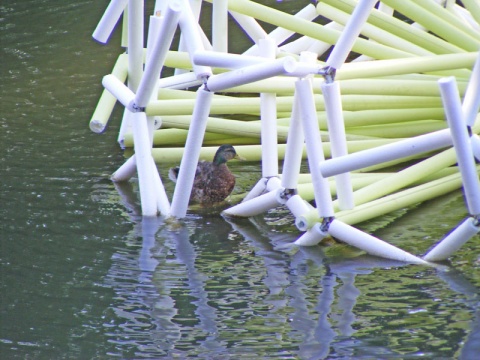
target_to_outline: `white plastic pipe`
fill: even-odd
[[[272,177],[268,178],[267,183],[266,190],[269,191],[273,191],[278,189],[281,187],[281,183],[280,179],[276,176],[274,177]]]
[[[197,51],[194,55],[193,60],[195,64],[200,65],[223,68],[228,69],[237,69],[248,66],[255,65],[261,63],[269,62],[270,60],[263,58],[259,56],[252,56],[227,53],[222,53],[214,51]]]
[[[382,257],[400,261],[417,264],[429,265],[427,262],[409,253],[383,241],[375,237],[342,222],[336,219],[334,219],[331,223],[328,231],[330,235],[350,245],[365,251],[369,254]]]
[[[122,182],[127,181],[135,175],[137,170],[136,158],[134,153],[122,166],[121,166],[112,174],[111,179],[114,182]]]
[[[298,79],[295,84],[295,91],[298,92],[298,96],[306,145],[308,161],[311,174],[317,208],[320,217],[332,217],[334,213],[328,181],[322,175],[317,165],[325,160],[324,156],[321,138],[318,126],[318,121],[317,116],[311,83],[309,79]]]
[[[268,179],[264,178],[261,178],[255,185],[244,198],[241,202],[245,202],[250,200],[263,194],[266,189]]]
[[[289,73],[284,75],[291,76],[300,77],[304,77],[312,75],[319,74],[320,72],[324,66],[316,63],[310,63],[312,64],[301,62],[300,62],[296,64],[296,69]]]
[[[153,157],[152,158],[153,178],[155,186],[156,192],[155,191],[157,209],[160,214],[164,216],[169,216],[171,211],[171,206],[162,181],[158,171]]]
[[[153,48],[158,41],[158,38],[160,34],[161,25],[163,21],[163,17],[162,17],[158,15],[153,15],[155,16],[150,16],[147,40],[146,58],[145,63],[147,63],[151,61],[152,57],[152,52]]]
[[[152,172],[153,180],[155,188],[155,192],[157,207],[158,211],[164,216],[169,216],[170,212],[170,204],[165,189],[154,160],[151,156],[152,167],[153,171]],[[149,145],[151,149],[153,145],[153,138],[155,127],[155,117],[151,116],[147,116],[147,122],[149,137]],[[135,126],[135,124],[132,125]]]
[[[162,0],[155,0],[154,13],[156,16],[157,14],[160,16],[164,13],[168,4],[168,1]]]
[[[258,23],[256,20],[249,16],[232,11],[230,11],[230,14],[233,18],[240,26],[249,37],[257,44],[260,39],[268,38],[268,35]]]
[[[128,0],[111,0],[99,23],[98,24],[93,33],[92,36],[95,40],[101,43],[106,44],[115,26],[123,12],[127,4]]]
[[[331,83],[322,83],[321,87],[325,103],[325,109],[327,117],[328,129],[330,139],[332,158],[335,158],[348,155],[344,121],[339,83],[335,81]],[[335,179],[339,209],[344,210],[352,209],[354,206],[353,193],[351,181],[351,177],[349,171],[335,176]]]
[[[340,69],[347,57],[364,24],[377,0],[359,0],[339,39],[338,40],[326,62],[326,65],[336,69]]]
[[[277,45],[281,44],[290,37],[294,34],[294,32],[281,27],[277,27],[271,32],[267,36],[266,32],[263,37],[269,36],[268,37],[274,40]],[[309,4],[304,8],[294,15],[295,17],[303,19],[310,21],[314,20],[318,16],[316,8],[313,4]],[[254,44],[254,46],[247,50],[244,54],[258,55],[258,46]]]
[[[142,211],[143,216],[157,216],[157,207],[155,181],[154,183],[153,173],[157,171],[153,166],[153,160],[151,154],[151,148],[146,115],[142,112],[140,112],[131,114],[132,119],[135,154],[136,160],[140,194]]]
[[[188,0],[181,0],[183,4],[182,14],[179,20],[179,24],[182,32],[182,36],[186,44],[190,59],[193,59],[194,54],[198,51],[205,50],[205,48],[203,44],[203,40],[201,36],[201,30],[197,20],[193,12]],[[208,77],[212,75],[212,71],[210,67],[193,65],[193,69],[198,79],[203,79]]]
[[[361,151],[341,157],[328,160],[319,164],[319,168],[324,177],[328,177],[355,170],[381,163],[430,151],[436,150],[448,146],[452,144],[452,140],[449,129],[442,130],[385,145],[370,149]]]
[[[279,204],[277,201],[277,191],[272,191],[254,198],[236,205],[227,209],[222,212],[227,216],[240,217],[249,217],[258,215],[278,206]],[[280,188],[278,191],[281,191]]]
[[[186,89],[190,87],[194,87],[200,85],[201,85],[202,81],[197,79],[196,75],[192,72],[189,72],[181,74],[162,78],[158,79],[158,88],[181,89]]]
[[[262,168],[262,176],[267,177],[278,176],[278,161],[277,138],[276,115],[277,114],[276,107],[276,98],[275,94],[267,93],[261,93],[260,96],[261,122],[261,140],[262,162],[261,160]]]
[[[180,218],[185,217],[187,210],[192,188],[198,162],[200,152],[209,114],[213,93],[205,90],[202,86],[197,92],[192,118],[186,141],[184,153],[181,161],[179,173],[172,200],[171,211],[171,215]]]
[[[471,141],[472,151],[475,158],[479,163],[480,161],[480,136],[476,135],[478,134],[473,134],[471,137]]]
[[[283,165],[281,182],[283,187],[289,189],[297,189],[298,177],[300,172],[303,150],[304,140],[304,136],[302,124],[300,106],[298,96],[300,95],[296,92],[294,95],[289,131],[288,132],[287,141]]]
[[[177,1],[171,0],[166,10],[164,18],[160,28],[160,30],[157,41],[154,46],[151,53],[151,60],[147,65],[136,95],[135,100],[136,106],[140,108],[145,108],[156,88],[160,73],[165,61],[166,56],[170,47],[179,19],[181,11],[181,3]]]
[[[117,140],[121,148],[124,149],[125,147],[124,142],[125,134],[130,133],[131,133],[131,120],[129,116],[132,112],[125,109],[124,110],[117,139]]]
[[[134,92],[136,92],[142,76],[143,70],[143,60],[144,38],[144,2],[137,0],[129,0],[128,7],[128,83],[129,88]]]
[[[302,246],[313,246],[318,244],[323,239],[327,236],[328,236],[328,233],[321,230],[321,225],[317,222],[312,228],[307,231],[299,238],[294,242],[295,245]]]
[[[200,14],[202,0],[189,0],[189,4],[192,10],[194,17],[194,19],[198,22]],[[180,35],[179,43],[178,47],[178,51],[182,52],[186,52],[188,51],[187,46],[185,41],[185,37],[181,32]],[[180,68],[175,68],[174,75],[180,75],[185,73],[189,73],[189,70]],[[203,31],[200,35],[201,37],[204,36]],[[200,29],[199,27],[196,28]]]
[[[213,50],[219,52],[228,52],[228,0],[214,0],[212,6],[212,42]]]
[[[298,178],[300,171],[303,152],[304,138],[301,116],[301,112],[298,97],[298,93],[294,93],[294,97],[286,147],[283,165],[282,176],[282,186],[287,189],[297,189]],[[305,51],[300,54],[300,64],[316,64],[317,58],[315,53]],[[311,79],[313,76],[309,76]]]
[[[456,152],[458,165],[462,178],[464,191],[468,210],[471,215],[480,215],[480,182],[475,164],[475,160],[467,128],[463,118],[463,113],[458,90],[454,76],[453,77],[443,78],[438,81],[440,89],[442,100],[444,106],[448,124],[450,128],[453,144]]]
[[[474,65],[470,79],[466,89],[463,101],[462,107],[465,118],[466,124],[469,126],[473,126],[480,107],[480,51]]]
[[[438,261],[445,260],[461,247],[466,242],[475,235],[480,232],[480,226],[476,226],[474,218],[467,218],[440,242],[427,252],[427,254],[422,258],[427,261]]]
[[[292,41],[278,48],[282,52],[283,52],[295,54],[298,54],[310,48],[317,40],[314,39],[306,36],[302,36],[302,37],[294,41]]]
[[[294,217],[297,217],[307,213],[310,212],[311,208],[308,203],[304,200],[302,199],[300,195],[296,194],[288,199],[285,204],[288,208]]]
[[[275,60],[250,66],[244,68],[213,76],[208,79],[207,87],[210,91],[217,92],[232,87],[241,85],[275,76],[290,73],[296,69],[296,60],[292,57],[286,57]]]
[[[322,55],[326,52],[331,48],[331,44],[318,40],[317,40],[306,50],[317,54],[318,56]],[[343,26],[339,24],[334,22],[331,22],[323,26],[326,27],[324,28],[341,31],[345,28]]]
[[[135,94],[122,82],[118,78],[111,74],[110,74],[103,77],[102,81],[102,85],[123,105],[128,109],[133,112],[135,112],[134,104]]]
[[[238,69],[263,63],[270,63],[271,60],[257,56],[243,55],[206,51],[198,51],[194,56],[193,60],[195,64],[230,69]],[[315,62],[311,63],[302,63],[304,62],[296,63],[295,69],[285,73],[286,76],[304,77],[313,74],[318,74],[323,67],[323,66]]]
[[[273,93],[260,93],[260,109],[261,131],[262,171],[262,176],[266,178],[278,176],[278,161],[277,138],[277,120],[276,95]],[[275,59],[277,47],[274,41],[267,39],[261,39],[259,42],[259,47],[261,56],[268,59]]]
[[[269,38],[273,39],[277,44],[281,44],[290,37],[296,33],[281,27],[278,27],[268,34]],[[295,18],[304,19],[309,21],[313,21],[317,17],[319,16],[317,12],[316,7],[312,4],[308,4],[308,5],[295,14],[294,15]]]

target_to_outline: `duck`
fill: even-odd
[[[245,160],[237,154],[233,146],[228,144],[224,144],[217,149],[212,162],[204,161],[200,161],[197,166],[190,198],[190,203],[208,204],[212,204],[221,202],[227,198],[233,190],[236,182],[235,177],[227,165],[227,161],[234,159]],[[169,168],[168,175],[171,180],[176,183],[179,173],[179,167]]]

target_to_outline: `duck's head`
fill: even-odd
[[[228,144],[224,144],[219,147],[214,157],[213,162],[214,164],[219,165],[225,163],[230,160],[236,158],[234,159],[245,160],[237,154],[233,146]]]

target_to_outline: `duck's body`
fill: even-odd
[[[212,162],[202,161],[198,162],[190,198],[190,202],[206,204],[211,204],[221,202],[230,195],[234,188],[235,184],[235,177],[228,168],[226,162],[234,158],[239,158],[233,146],[229,145],[221,145],[217,151]],[[175,182],[178,176],[179,167],[169,169],[169,178]]]

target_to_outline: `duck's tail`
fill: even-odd
[[[178,177],[179,171],[179,167],[173,167],[175,168],[170,168],[168,174],[169,179],[175,183],[176,183]]]

